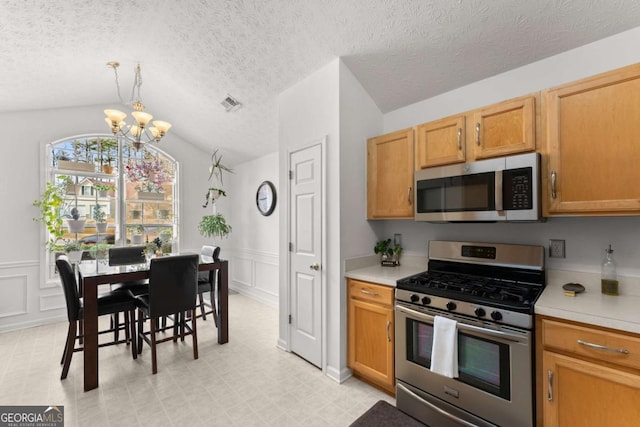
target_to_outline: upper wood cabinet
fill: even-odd
[[[536,149],[535,129],[536,123],[535,95],[525,96],[501,102],[496,104],[473,111],[473,141],[469,141],[469,145],[473,148],[473,159],[480,159],[533,151]]]
[[[551,89],[543,92],[544,108],[543,129],[547,154],[543,178],[543,208],[545,216],[557,214],[602,215],[627,215],[640,213],[640,159],[640,63]]]
[[[372,138],[367,141],[367,219],[404,218],[413,218],[414,145],[414,128],[407,129]]]
[[[465,162],[532,151],[536,150],[536,100],[540,96],[532,94],[498,103],[462,114],[448,117],[419,125],[416,129],[417,136],[415,169],[418,170],[434,166]]]
[[[466,145],[465,143],[466,135],[466,130],[465,125],[466,119],[466,115],[458,115],[449,117],[423,124],[417,127],[416,162],[415,169],[418,170],[433,166],[464,162]]]

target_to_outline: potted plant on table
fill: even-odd
[[[390,238],[389,239],[378,241],[374,247],[374,253],[381,255],[381,266],[396,266],[400,265],[399,261],[399,257],[403,250],[402,246],[398,243],[393,244]]]
[[[201,235],[208,237],[225,237],[231,232],[232,228],[226,221],[223,215],[217,213],[216,202],[220,197],[226,196],[226,192],[220,188],[223,184],[223,172],[233,173],[233,171],[222,163],[222,156],[218,155],[218,150],[214,150],[211,159],[209,181],[214,180],[214,186],[209,187],[205,195],[205,202],[202,207],[205,208],[211,203],[213,210],[212,214],[203,216],[198,227]]]

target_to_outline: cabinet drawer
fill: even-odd
[[[547,349],[555,349],[598,360],[605,362],[636,369],[640,369],[640,337],[631,336],[607,330],[594,329],[587,326],[583,326],[542,319],[542,344]]]
[[[365,301],[374,302],[390,306],[393,306],[395,288],[352,279],[348,279],[348,287],[349,297]]]

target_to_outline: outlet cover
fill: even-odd
[[[554,258],[565,258],[565,240],[551,239],[549,241],[549,257]]]

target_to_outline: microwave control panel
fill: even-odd
[[[503,210],[527,210],[533,208],[533,195],[532,168],[528,168],[512,169],[503,171]]]

